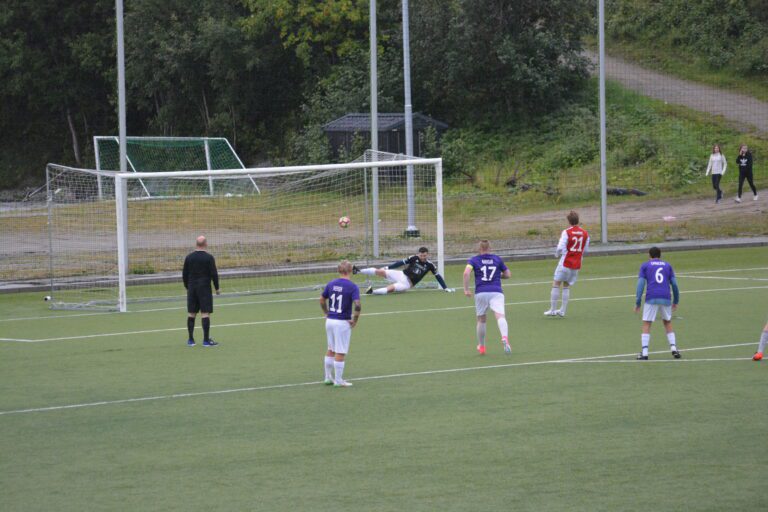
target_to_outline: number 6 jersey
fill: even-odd
[[[582,258],[589,245],[589,236],[586,230],[578,226],[572,226],[567,229],[563,230],[556,251],[556,255],[560,257],[560,264],[566,268],[577,270],[581,269]]]
[[[670,288],[675,278],[674,270],[670,264],[660,259],[652,259],[643,263],[639,272],[639,278],[644,278],[647,284],[645,301],[648,303],[653,303],[660,300],[667,304],[671,301],[671,295]]]

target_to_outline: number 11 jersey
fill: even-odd
[[[327,284],[321,296],[328,300],[329,310],[327,317],[328,319],[343,320],[351,320],[352,316],[352,312],[353,302],[360,299],[360,294],[358,286],[349,279],[337,278]]]

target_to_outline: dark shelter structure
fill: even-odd
[[[348,152],[352,150],[353,141],[357,133],[367,147],[370,147],[370,132],[371,118],[370,114],[358,113],[349,113],[342,117],[323,125],[323,130],[327,135],[332,148],[333,156],[337,157],[343,147]],[[403,113],[380,113],[378,116],[379,150],[397,154],[404,154],[406,150],[405,118]],[[430,125],[434,128],[438,140],[448,128],[447,124],[420,113],[413,113],[414,145],[414,156],[423,156],[423,134]]]

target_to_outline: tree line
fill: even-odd
[[[248,164],[264,160],[313,162],[328,157],[320,125],[348,112],[369,109],[368,68],[368,0],[126,0],[125,7],[127,118],[129,135],[198,136],[227,136]],[[424,0],[410,3],[414,108],[454,124],[473,122],[492,124],[501,118],[525,119],[550,111],[567,98],[585,76],[585,63],[580,54],[582,36],[592,28],[591,0]],[[6,1],[0,19],[0,128],[3,150],[0,154],[0,188],[39,182],[46,161],[89,167],[93,165],[92,136],[117,134],[114,0],[50,2]],[[380,111],[402,111],[401,3],[396,0],[378,0]]]

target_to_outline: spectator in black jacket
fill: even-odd
[[[742,144],[739,149],[739,153],[737,157],[737,163],[739,170],[738,194],[734,201],[740,204],[742,195],[743,185],[746,178],[753,193],[753,200],[758,200],[758,194],[753,179],[753,157],[746,144]]]

